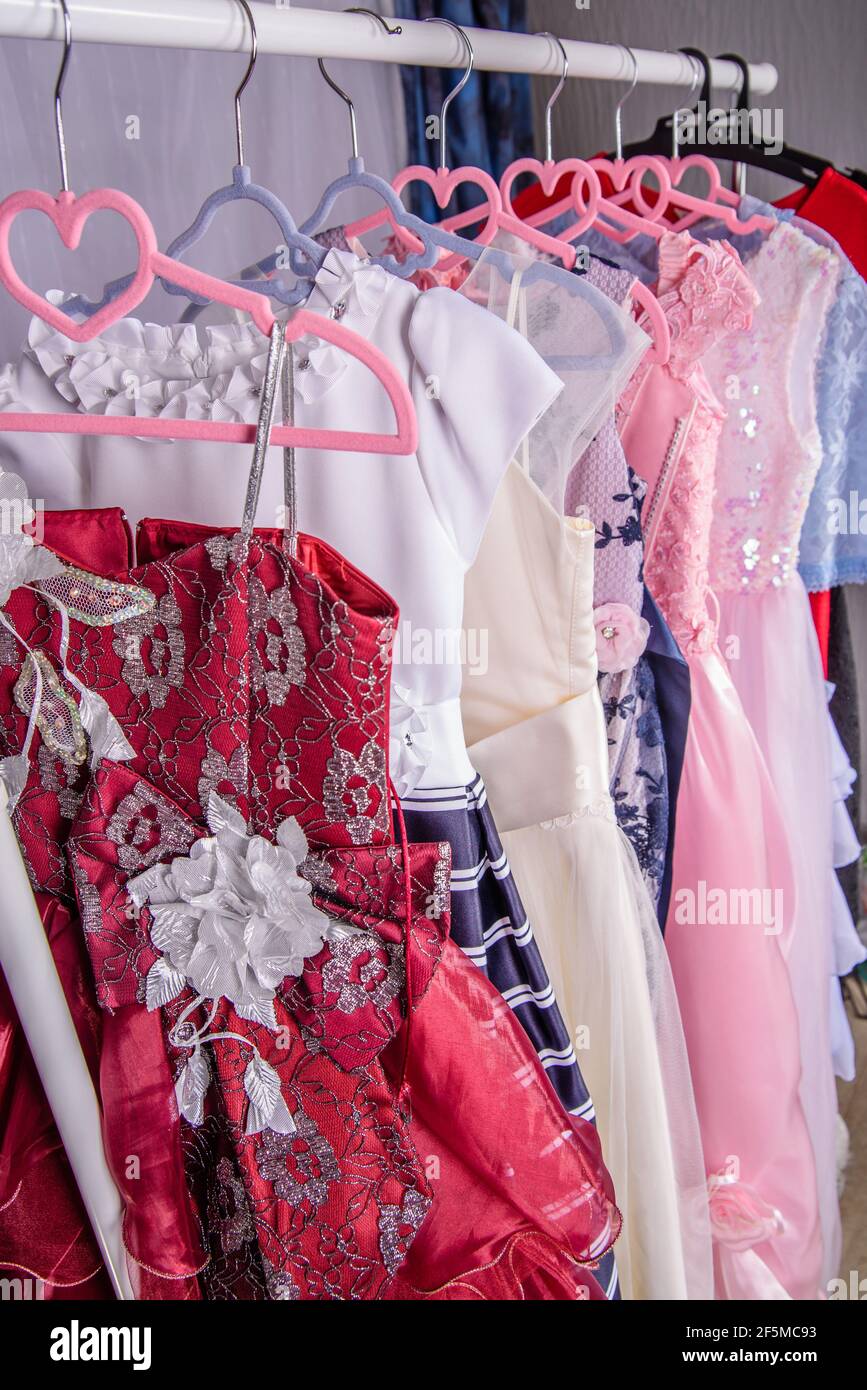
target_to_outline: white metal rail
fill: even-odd
[[[353,59],[438,67],[464,67],[465,55],[459,36],[445,26],[402,20],[400,36],[389,36],[368,16],[301,8],[263,0],[254,5],[261,53]],[[242,8],[234,0],[69,0],[74,41],[152,47],[181,48],[236,52],[246,50],[250,39]],[[562,62],[559,50],[549,38],[473,28],[467,30],[475,51],[477,69],[558,76]],[[0,0],[0,36],[62,40],[62,20],[57,0]],[[623,81],[632,79],[631,59],[618,44],[597,44],[564,39],[571,78]],[[635,49],[640,84],[692,86],[695,70],[683,54]],[[750,88],[755,97],[773,92],[779,76],[771,62],[750,64]],[[712,62],[713,85],[724,92],[740,87],[740,68],[730,60]]]

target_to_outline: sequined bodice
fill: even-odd
[[[782,586],[794,576],[797,567],[799,536],[822,455],[815,408],[815,367],[825,316],[834,291],[837,270],[834,255],[783,222],[776,226],[749,265],[750,276],[761,298],[749,332],[731,333],[705,355],[702,366],[728,411],[719,438],[710,566],[710,582],[720,591],[744,592]]]
[[[645,581],[662,608],[671,629],[684,652],[708,650],[716,642],[717,620],[711,609],[709,566],[717,448],[725,412],[710,386],[699,361],[721,337],[748,329],[756,294],[735,252],[725,242],[714,243],[704,255],[684,233],[669,233],[660,240],[658,296],[671,330],[671,354],[667,365],[644,364],[625,391],[618,408],[618,423],[629,463],[649,484],[650,494],[644,510],[645,550]]]

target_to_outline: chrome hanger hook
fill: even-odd
[[[549,31],[541,31],[533,37],[546,37],[554,41],[559,47],[563,62],[563,67],[557,86],[546,104],[545,117],[545,158],[548,163],[553,162],[552,123],[552,110],[564,87],[568,76],[569,68],[568,57],[563,43],[558,36]]]
[[[673,138],[672,159],[679,158],[678,117],[682,112],[691,110],[691,101],[701,83],[703,76],[702,65],[690,54],[685,54],[693,71],[693,80],[687,98],[686,104],[675,109],[672,119],[672,134]]]
[[[321,58],[317,60],[321,74],[328,85],[346,104],[349,110],[352,156],[353,160],[357,160],[359,156],[357,125],[354,104],[349,94],[340,87],[331,77],[325,67],[323,60]],[[403,33],[400,25],[390,26],[385,18],[370,9],[363,7],[349,7],[342,12],[364,14],[376,19],[381,26],[388,35],[399,35]]]
[[[244,166],[244,155],[243,132],[241,110],[241,97],[251,79],[258,55],[258,38],[256,25],[252,10],[247,0],[238,0],[246,16],[249,26],[251,38],[251,46],[250,57],[247,69],[234,97],[237,158],[237,165]]]
[[[468,36],[461,26],[450,20],[437,17],[430,16],[421,21],[444,24],[457,32],[462,40],[467,53],[467,66],[460,80],[447,95],[442,105],[439,118],[440,132],[439,169],[447,170],[446,153],[446,125],[448,109],[451,103],[463,89],[468,81],[473,71],[475,59],[474,49]]]
[[[57,0],[63,15],[64,31],[64,51],[55,86],[54,97],[55,125],[61,173],[62,192],[69,192],[67,156],[62,109],[62,94],[65,83],[72,42],[71,17],[66,0]]]
[[[632,78],[631,83],[627,90],[619,99],[615,108],[615,155],[617,163],[622,161],[623,155],[622,128],[622,111],[625,104],[637,86],[638,80],[638,66],[636,57],[632,49],[626,45],[618,44],[620,48],[629,55],[632,63]]]

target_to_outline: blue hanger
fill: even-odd
[[[175,238],[165,254],[177,260],[202,238],[220,208],[227,203],[243,200],[256,202],[270,212],[279,226],[283,245],[306,257],[305,266],[313,265],[312,275],[322,266],[326,250],[299,230],[287,208],[272,191],[253,182],[250,168],[245,162],[240,99],[251,78],[258,57],[258,40],[255,20],[247,0],[238,0],[248,20],[251,36],[251,52],[247,70],[234,98],[237,157],[230,184],[216,191],[207,198],[190,228]],[[287,305],[298,305],[309,295],[309,286],[303,280],[287,288],[279,278],[265,280],[260,278],[229,281],[234,285],[275,298]],[[132,282],[132,274],[107,283],[98,303],[79,295],[64,306],[67,313],[79,313],[88,319]],[[182,296],[202,306],[209,302],[160,276],[160,283],[168,293]],[[284,268],[282,257],[274,257],[272,268]]]
[[[396,223],[411,229],[422,243],[422,251],[408,254],[404,261],[391,254],[370,255],[369,260],[401,278],[408,278],[418,270],[434,265],[438,257],[438,248],[429,225],[409,213],[399,196],[385,179],[366,170],[359,148],[356,116],[353,100],[330,76],[322,59],[318,59],[318,65],[325,82],[344,100],[349,112],[351,139],[351,152],[347,174],[333,181],[325,190],[316,209],[300,228],[299,236],[313,237],[327,226],[329,214],[342,193],[359,188],[369,189],[379,195]],[[290,252],[290,264],[295,274],[309,279],[318,267],[314,258],[307,259],[296,249]],[[390,26],[383,17],[364,7],[351,7],[342,12],[365,14],[376,20],[388,35],[401,35],[401,25]],[[267,275],[278,265],[278,257],[272,255],[258,264],[258,268]]]
[[[358,148],[357,128],[354,105],[349,95],[334,82],[320,58],[318,65],[327,83],[344,101],[349,108],[352,149],[348,175],[333,182],[325,192],[316,210],[301,226],[300,234],[311,237],[322,228],[339,194],[349,188],[368,187],[379,193],[399,223],[414,233],[426,249],[422,252],[408,255],[404,262],[391,255],[369,256],[370,261],[403,278],[435,263],[438,247],[477,263],[483,257],[510,285],[515,275],[514,261],[507,253],[490,245],[485,246],[426,222],[409,212],[391,186],[384,179],[366,172]],[[586,283],[579,275],[568,272],[547,261],[536,260],[523,269],[521,284],[528,286],[539,280],[553,283],[570,296],[591,297],[610,335],[611,353],[609,357],[591,359],[597,370],[617,363],[624,343],[624,334],[618,311],[605,295]],[[471,42],[463,29],[451,21],[441,20],[459,33],[467,50],[467,67],[461,79],[447,96],[440,117],[440,162],[445,163],[445,114],[449,104],[467,82],[474,65],[474,53]],[[545,360],[558,373],[587,369],[587,357],[559,355]],[[296,274],[311,278],[318,266],[311,270],[297,253],[290,253],[290,261]],[[369,14],[390,34],[401,33],[400,26],[391,28],[382,17],[363,7],[353,7],[348,12]],[[277,266],[277,258],[272,256],[257,264],[258,269],[267,274]]]

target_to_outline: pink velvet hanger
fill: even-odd
[[[421,164],[409,166],[398,173],[392,181],[392,187],[399,195],[412,182],[424,182],[432,191],[439,207],[444,210],[459,185],[475,185],[483,191],[484,199],[479,205],[444,220],[438,226],[451,233],[475,225],[484,217],[484,224],[472,241],[483,246],[490,245],[498,231],[506,231],[549,255],[555,256],[570,270],[575,264],[576,252],[561,240],[529,226],[504,207],[496,182],[490,174],[477,166],[465,165],[451,171],[446,164],[446,128],[448,107],[468,82],[474,66],[474,51],[468,36],[460,26],[449,20],[429,16],[424,22],[444,23],[459,34],[467,52],[467,66],[460,80],[444,99],[439,118],[439,165],[435,171]],[[345,229],[348,236],[360,236],[368,231],[390,223],[394,234],[407,248],[417,251],[420,243],[410,230],[398,224],[386,207],[367,217],[357,220]],[[437,270],[448,271],[467,259],[458,252],[441,258],[437,263]]]
[[[70,191],[62,110],[62,94],[71,48],[71,22],[66,0],[60,0],[65,26],[64,54],[54,93],[55,120],[62,188],[56,198],[39,189],[18,190],[0,202],[0,284],[24,307],[73,341],[86,342],[142,304],[158,275],[204,298],[246,311],[264,336],[270,336],[276,320],[264,295],[227,283],[160,253],[154,229],[144,209],[124,192],[110,188],[92,190],[79,198]],[[19,213],[36,210],[51,219],[67,249],[77,249],[87,218],[96,211],[114,211],[131,226],[137,245],[137,265],[129,284],[81,324],[23,283],[15,267],[9,245],[12,225]],[[408,387],[393,365],[375,346],[331,318],[302,309],[295,311],[286,324],[286,342],[295,342],[306,334],[328,342],[364,364],[384,386],[394,412],[396,431],[394,435],[285,426],[272,429],[274,444],[311,449],[403,455],[414,454],[418,440],[417,420]],[[254,442],[256,425],[67,413],[0,412],[0,431],[87,434],[242,443]]]
[[[276,321],[264,296],[218,279],[161,253],[150,218],[134,199],[114,188],[93,189],[80,198],[70,191],[63,117],[63,89],[73,41],[67,2],[60,0],[65,32],[64,54],[54,91],[54,121],[60,165],[61,191],[55,198],[41,189],[22,189],[0,202],[0,284],[26,309],[75,342],[88,342],[141,304],[159,274],[209,300],[247,311],[261,333],[269,337]],[[128,286],[83,322],[77,322],[23,283],[11,256],[10,233],[16,217],[33,210],[49,217],[68,250],[77,249],[89,214],[110,210],[130,224],[138,249],[138,262]],[[392,363],[371,343],[331,319],[302,308],[293,313],[286,327],[286,342],[295,342],[305,334],[320,338],[360,361],[382,382],[395,414],[396,434],[386,435],[344,430],[309,430],[282,424],[271,433],[275,444],[302,449],[333,449],[356,453],[414,453],[418,442],[418,427],[410,391]],[[33,434],[129,435],[149,439],[201,439],[224,443],[252,443],[256,437],[256,425],[216,423],[200,420],[149,420],[135,416],[93,416],[89,414],[57,414],[0,410],[0,431],[24,431]]]
[[[78,198],[66,189],[55,198],[40,190],[20,190],[0,202],[0,284],[24,307],[75,342],[88,341],[135,309],[146,297],[156,277],[163,276],[205,298],[248,312],[263,335],[269,336],[276,320],[264,296],[229,284],[159,253],[154,227],[140,205],[118,189],[95,189]],[[138,248],[138,263],[132,282],[117,298],[80,324],[21,281],[8,248],[11,228],[16,216],[27,210],[39,210],[53,222],[68,249],[77,249],[85,222],[94,211],[111,210],[125,219],[133,230]],[[274,444],[313,449],[405,455],[414,453],[417,446],[417,421],[408,387],[392,364],[375,346],[330,318],[301,308],[287,321],[286,340],[292,343],[307,333],[332,344],[366,365],[384,386],[392,406],[397,427],[395,435],[286,426],[275,427],[272,434]],[[252,443],[256,435],[254,424],[68,414],[0,412],[0,431],[50,432],[243,443]]]
[[[622,139],[622,108],[637,84],[637,63],[631,49],[619,44],[633,60],[632,84],[618,102],[615,111],[616,151],[614,161],[600,156],[585,162],[590,168],[606,175],[615,188],[598,206],[595,225],[612,240],[623,244],[640,232],[652,231],[652,225],[658,225],[664,230],[686,230],[703,217],[712,217],[739,235],[773,229],[773,220],[758,213],[743,221],[736,215],[740,197],[722,185],[718,166],[707,156],[696,154],[681,157],[677,145],[677,111],[673,123],[673,150],[671,156],[643,153],[624,161]],[[574,227],[562,234],[571,240],[592,224],[584,220],[584,206],[580,194],[580,181],[576,175],[569,196],[528,217],[529,224],[538,227],[575,209],[582,215]],[[704,197],[683,192],[678,186],[689,169],[701,168],[708,176],[708,186]],[[658,186],[652,190],[652,201],[647,201],[641,184],[647,173],[652,173]],[[695,76],[690,98],[701,80],[701,70],[690,56]],[[674,221],[665,220],[671,208],[684,210],[686,215]],[[615,221],[598,220],[598,213]],[[622,206],[631,203],[637,213]],[[564,173],[567,160],[560,167]]]
[[[558,234],[557,240],[567,244],[596,222],[600,212],[608,211],[630,228],[629,235],[645,232],[658,237],[662,231],[650,220],[615,206],[603,197],[598,175],[588,162],[578,158],[554,162],[552,155],[552,109],[564,86],[568,75],[568,57],[560,38],[547,30],[536,37],[549,37],[559,46],[563,64],[560,79],[546,106],[545,122],[546,138],[546,157],[543,162],[529,156],[520,158],[507,167],[500,180],[499,193],[503,208],[502,221],[511,230],[517,224],[523,239],[538,246],[539,242],[533,238],[530,223],[519,218],[512,205],[512,188],[519,175],[532,174],[537,178],[546,194],[550,195],[563,175],[568,172],[574,173],[570,198],[565,205],[579,212],[578,221]],[[631,297],[651,330],[653,345],[647,355],[648,360],[658,363],[668,362],[670,352],[670,332],[666,318],[653,292],[636,279],[631,292]],[[483,208],[447,220],[442,224],[452,230],[483,214]],[[573,250],[571,262],[565,262],[571,270],[578,256]],[[661,167],[657,175],[664,181],[666,176]]]

